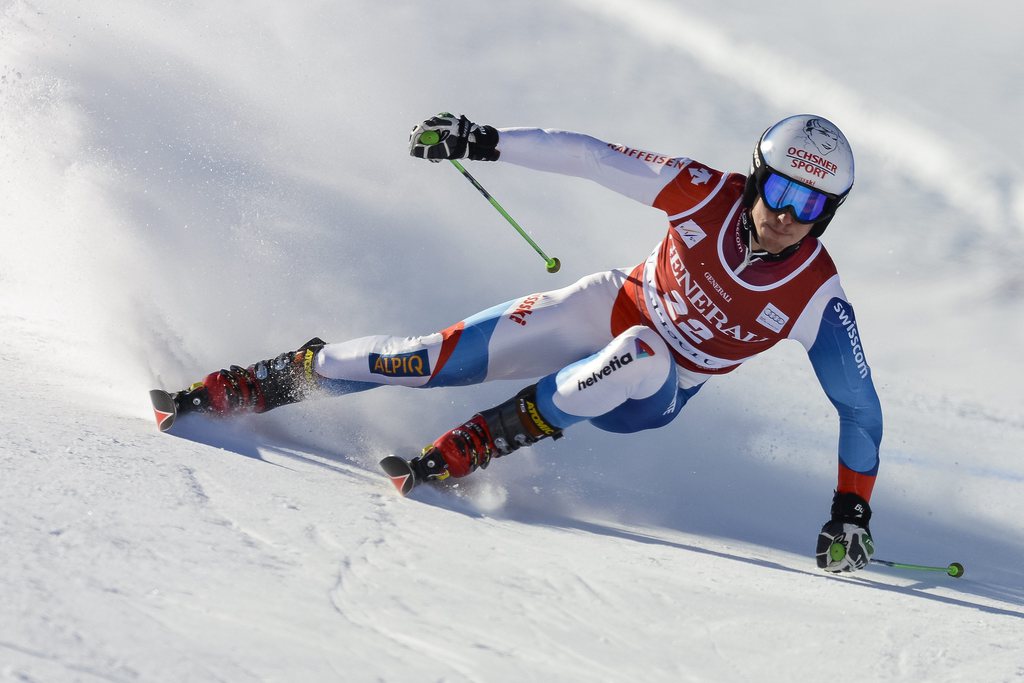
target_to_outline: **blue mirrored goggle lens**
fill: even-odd
[[[806,187],[775,173],[768,173],[762,187],[762,197],[768,207],[775,211],[779,211],[791,207],[797,220],[801,222],[814,222],[824,214],[828,199],[827,195]]]

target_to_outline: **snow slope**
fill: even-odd
[[[858,3],[857,9],[781,0],[765,8],[653,0],[525,0],[496,9],[468,2],[173,3],[0,0],[0,362],[7,389],[0,396],[0,681],[784,681],[836,676],[869,681],[1018,681],[1024,679],[1023,362],[1024,144],[1012,130],[1024,113],[1021,50],[1009,3]],[[408,159],[404,139],[415,121],[446,108],[495,125],[557,126],[742,171],[761,129],[792,110],[821,111],[845,128],[858,155],[858,187],[825,237],[854,302],[887,418],[882,469],[873,502],[879,558],[968,568],[964,579],[877,567],[847,579],[821,575],[810,556],[834,486],[836,421],[799,348],[785,345],[705,388],[673,426],[627,438],[584,428],[499,462],[453,491],[426,490],[402,501],[374,465],[387,452],[413,453],[438,433],[518,389],[514,382],[424,393],[391,388],[224,423],[184,419],[173,437],[155,432],[145,391],[153,386],[181,387],[216,367],[268,357],[316,335],[335,340],[369,333],[427,333],[512,296],[562,286],[591,271],[638,263],[664,231],[662,215],[587,184],[493,164],[472,171],[564,266],[555,277],[453,170]]]

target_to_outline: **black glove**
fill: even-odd
[[[822,528],[817,541],[816,558],[818,567],[833,573],[857,571],[866,567],[875,550],[868,525],[871,517],[871,510],[869,504],[857,494],[836,492],[833,501],[830,520]]]
[[[457,116],[447,113],[442,113],[415,126],[410,135],[410,154],[415,157],[437,162],[443,159],[459,159],[467,157],[472,160],[496,161],[500,154],[496,148],[498,143],[498,131],[490,126],[481,126],[473,123],[464,115]],[[428,133],[425,141],[423,137],[424,133]],[[436,135],[436,140],[431,139]]]

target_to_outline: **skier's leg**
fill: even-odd
[[[684,370],[675,365],[670,352],[658,334],[649,328],[637,326],[625,331],[601,351],[542,379],[538,384],[538,408],[548,421],[560,431],[581,421],[588,421],[604,431],[630,433],[665,426],[675,418],[690,398],[698,392],[709,376]],[[661,363],[650,362],[660,357]]]
[[[676,397],[677,374],[675,363],[665,343],[655,331],[645,326],[635,326],[626,330],[598,352],[571,364],[544,378],[538,383],[538,400],[541,413],[561,429],[586,420],[591,420],[611,413],[630,401],[643,404],[648,412],[658,416],[669,412]]]
[[[611,339],[610,318],[612,307],[626,276],[626,272],[617,270],[590,275],[565,288],[518,298],[485,310],[435,334],[417,337],[371,336],[326,346],[317,356],[314,368],[324,388],[333,394],[344,394],[384,384],[424,388],[473,384],[496,379],[536,378],[552,372],[601,348]]]
[[[634,326],[621,333],[602,349],[547,376],[503,404],[482,412],[438,438],[413,464],[421,479],[440,479],[465,476],[479,467],[486,467],[490,460],[547,437],[559,438],[563,429],[588,419],[599,427],[610,431],[631,432],[663,426],[673,419],[688,399],[697,392],[704,378],[696,375],[682,378],[687,388],[680,388],[680,376],[669,350],[658,334],[648,327]]]
[[[176,396],[181,408],[225,414],[245,411],[262,412],[318,394],[346,394],[387,384],[417,387],[466,385],[493,379],[539,377],[595,350],[611,339],[609,320],[612,306],[627,273],[617,270],[590,275],[565,288],[523,297],[495,306],[437,333],[418,337],[370,336],[330,345],[316,338],[297,350],[247,367],[234,366],[211,374]]]
[[[647,399],[629,399],[608,413],[589,419],[590,423],[605,431],[620,433],[630,433],[663,427],[669,423],[676,417],[686,404],[699,390],[703,386],[703,382],[692,387],[685,388],[667,382],[655,395]],[[669,400],[666,408],[665,399]]]

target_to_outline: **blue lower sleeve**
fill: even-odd
[[[883,424],[881,407],[863,350],[853,310],[849,303],[839,298],[833,298],[826,307],[816,339],[808,352],[814,370],[826,394],[837,410],[840,418],[839,457],[841,463],[854,472],[873,475],[877,473]]]

